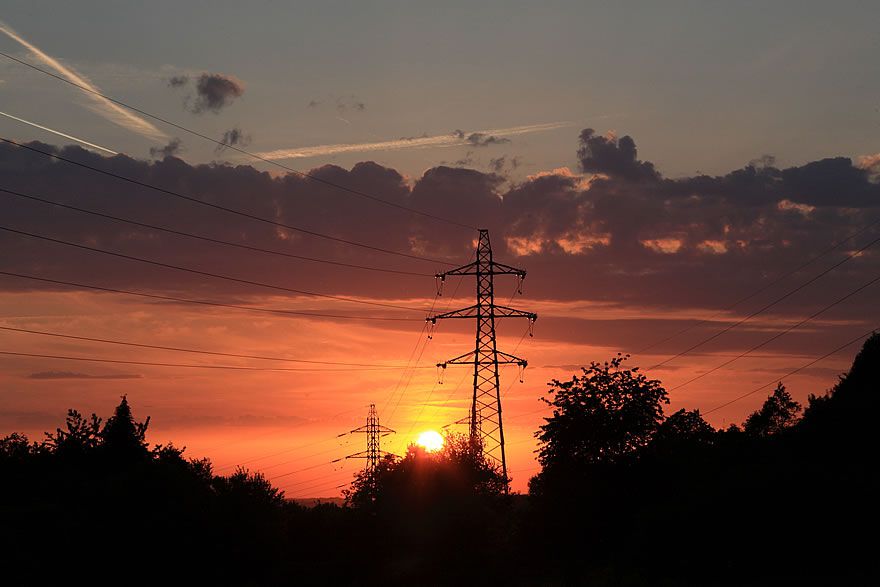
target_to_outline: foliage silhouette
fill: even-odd
[[[780,381],[774,391],[765,402],[760,410],[753,413],[746,420],[743,427],[745,433],[754,436],[765,437],[780,433],[790,428],[796,424],[802,407],[799,403],[793,400],[791,396],[786,390],[785,386]]]
[[[410,445],[403,459],[388,457],[382,460],[375,471],[358,474],[346,496],[348,505],[373,515],[374,522],[381,530],[387,547],[397,553],[397,560],[386,567],[386,575],[401,583],[418,582],[419,577],[411,573],[413,569],[429,569],[435,579],[442,577],[452,582],[469,582],[485,575],[487,569],[474,566],[472,554],[479,552],[483,562],[502,554],[509,532],[509,500],[506,494],[507,483],[498,467],[484,457],[479,441],[457,435],[448,435],[442,449],[435,453],[426,452],[422,447]],[[493,544],[493,553],[485,552],[486,544]]]
[[[544,470],[580,468],[594,464],[612,464],[631,458],[647,445],[663,419],[663,404],[668,403],[667,393],[658,380],[650,380],[636,369],[623,369],[622,365],[628,356],[619,355],[602,364],[594,362],[582,370],[583,376],[574,375],[570,381],[551,380],[549,393],[551,399],[542,400],[553,408],[553,413],[536,435],[541,444],[537,455]]]

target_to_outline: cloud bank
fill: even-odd
[[[496,173],[438,165],[411,181],[393,169],[367,161],[346,169],[328,164],[310,171],[318,178],[374,194],[394,203],[491,230],[496,259],[529,269],[525,292],[541,314],[542,336],[557,336],[579,344],[595,343],[599,331],[606,342],[640,341],[646,327],[665,334],[705,317],[822,253],[826,257],[753,302],[759,304],[880,236],[880,187],[869,170],[846,158],[830,158],[781,169],[767,160],[720,175],[666,179],[649,161],[639,160],[634,140],[584,130],[575,152],[581,171],[564,168],[537,174],[512,185]],[[258,216],[389,249],[462,263],[472,254],[474,233],[383,206],[296,175],[274,176],[245,165],[190,165],[174,157],[149,163],[124,156],[104,157],[79,148],[42,146],[102,168]],[[434,294],[430,278],[380,274],[258,254],[56,209],[0,194],[2,225],[138,256],[289,287],[386,300],[424,300]],[[0,147],[0,173],[5,187],[126,218],[264,248],[358,264],[433,274],[445,266],[355,249],[198,206],[5,145]],[[278,292],[138,264],[0,232],[5,255],[4,270],[101,285],[232,300],[258,299]],[[880,255],[873,247],[778,307],[754,328],[775,330],[880,274]],[[877,319],[872,295],[859,295],[828,317],[822,328],[848,328]],[[0,286],[10,292],[58,287],[5,277]],[[313,310],[322,306],[315,299],[291,299],[291,307]],[[744,342],[735,331],[721,345],[736,348]],[[858,236],[829,254],[828,247],[861,231]],[[727,313],[714,320],[724,322],[736,314]],[[624,317],[612,309],[630,308]]]

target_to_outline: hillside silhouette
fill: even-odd
[[[180,447],[148,444],[149,418],[139,422],[125,395],[107,420],[70,410],[64,423],[37,442],[15,433],[0,440],[0,540],[4,585],[71,584],[268,585],[335,584],[714,585],[869,584],[880,578],[872,536],[878,516],[877,427],[880,380],[880,334],[866,340],[848,372],[827,393],[811,395],[802,407],[781,382],[762,405],[740,425],[717,431],[697,411],[681,410],[666,416],[667,393],[660,382],[627,365],[627,356],[591,364],[567,381],[552,381],[545,400],[554,411],[536,433],[542,470],[530,482],[528,495],[507,495],[503,476],[470,439],[451,437],[437,454],[412,447],[402,459],[385,458],[372,476],[363,472],[353,480],[343,505],[321,503],[309,508],[291,502],[260,474],[241,469],[228,476],[214,474],[210,460],[187,458]]]

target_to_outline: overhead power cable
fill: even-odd
[[[243,284],[303,295],[374,306],[423,312],[427,310],[425,309],[352,298],[302,290],[224,275],[175,265],[98,248],[28,232],[0,225],[0,230],[28,237],[103,254],[156,266]]]
[[[790,377],[838,353],[848,347],[874,334],[880,327],[879,325],[870,331],[864,333],[829,352],[804,364],[781,377],[760,386],[746,393],[736,397],[709,410],[702,413],[705,415],[715,412],[758,392],[788,377]]]
[[[221,141],[158,116],[99,92],[92,88],[79,84],[6,53],[0,52],[2,56],[58,80],[105,99],[118,105],[192,135],[211,142],[223,148],[232,150],[252,158],[288,171],[298,176],[381,204],[448,224],[475,231],[476,227],[437,215],[383,199],[363,191],[333,182],[296,169],[273,160],[248,151],[232,144]]]
[[[408,367],[403,365],[384,365],[373,363],[355,363],[328,361],[298,359],[270,356],[241,354],[194,349],[170,346],[145,344],[134,342],[66,334],[61,333],[5,326],[0,326],[0,330],[5,331],[92,342],[142,348],[215,356],[273,361],[323,365],[354,367],[363,367],[395,369],[403,369]]]
[[[776,340],[845,301],[851,297],[880,281],[880,275],[817,311],[793,325],[745,351],[724,362],[705,371],[683,383],[669,389],[669,392],[674,391],[686,386],[723,368]]]
[[[108,359],[92,357],[73,356],[5,351],[0,350],[0,355],[9,356],[78,361],[87,362],[131,365],[188,368],[248,371],[310,372],[325,372],[372,371],[386,370],[382,367],[358,368],[330,368],[326,369],[310,368],[266,367],[257,367],[222,365],[207,365],[141,361]]]
[[[827,248],[792,270],[785,273],[749,294],[724,307],[707,318],[699,321],[673,334],[639,349],[633,354],[641,354],[664,343],[674,339],[692,330],[710,322],[718,316],[761,294],[791,276],[796,274],[832,252],[851,240],[880,225],[880,219],[863,227],[844,238],[835,242]]]
[[[343,267],[395,274],[425,277],[434,277],[432,274],[375,267],[305,256],[233,242],[137,221],[58,202],[6,188],[0,187],[0,192],[22,198],[114,221],[185,237],[267,254]]]
[[[743,318],[695,344],[680,352],[648,368],[649,371],[655,369],[683,356],[730,331],[788,298],[815,282],[842,265],[859,256],[865,251],[879,242],[880,242],[880,237],[874,239],[859,249],[833,265],[779,297]]]
[[[448,265],[454,265],[449,262],[397,251],[329,235],[295,226],[204,200],[115,173],[46,151],[2,137],[0,137],[0,141],[61,161],[136,185],[150,189],[174,197],[264,223],[324,239],[387,254],[418,260]]]
[[[404,321],[409,322],[416,321],[425,322],[420,318],[407,318],[376,316],[363,316],[302,311],[285,309],[279,309],[249,306],[202,300],[127,290],[86,284],[6,271],[0,271],[0,275],[9,276],[59,285],[87,289],[109,293],[113,293],[187,304],[200,305],[272,314],[341,319],[387,321]]]

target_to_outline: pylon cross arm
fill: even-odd
[[[477,360],[477,354],[474,350],[441,363],[436,366],[445,368],[446,365],[455,364],[467,364],[472,365],[476,363],[480,365],[509,364],[516,364],[524,367],[527,366],[527,361],[513,355],[501,351],[497,351],[497,358],[481,360]]]
[[[436,278],[443,280],[448,276],[473,276],[478,275],[482,276],[497,275],[516,275],[523,279],[525,278],[526,274],[525,270],[515,268],[493,262],[488,268],[478,269],[476,262],[468,265],[445,272],[436,274]]]
[[[533,321],[537,320],[537,314],[503,306],[497,305],[488,306],[489,312],[485,310],[486,306],[473,305],[468,307],[447,312],[426,318],[426,321],[436,324],[437,319],[490,317],[495,318],[522,317]]]
[[[521,310],[499,305],[494,305],[492,306],[495,319],[496,318],[503,317],[523,317],[533,321],[537,320],[537,314],[532,312],[528,312]]]
[[[524,269],[516,268],[500,263],[493,261],[491,268],[493,276],[494,275],[510,274],[519,275],[523,280],[526,276],[526,272]]]
[[[441,279],[441,280],[448,276],[465,275],[472,275],[476,268],[479,262],[475,261],[469,264],[437,274],[436,273],[435,277]]]

